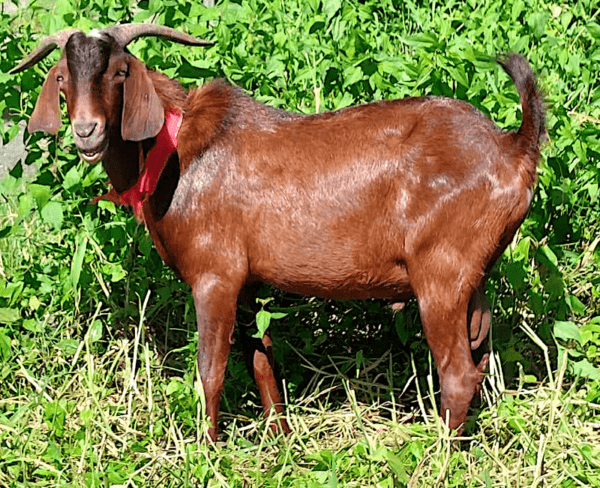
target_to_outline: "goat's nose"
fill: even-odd
[[[77,135],[81,138],[85,138],[90,137],[93,133],[97,125],[97,122],[90,122],[88,123],[78,123],[74,124],[74,128]]]

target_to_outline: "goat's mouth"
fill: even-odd
[[[85,148],[77,147],[81,158],[88,163],[91,164],[95,163],[101,160],[105,155],[108,144],[108,138],[105,138],[99,145],[94,148]]]

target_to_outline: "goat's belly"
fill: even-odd
[[[405,300],[413,296],[413,291],[410,285],[406,268],[402,263],[395,262],[379,263],[371,268],[358,269],[349,265],[348,261],[339,261],[324,259],[318,259],[307,261],[298,260],[288,255],[286,260],[278,261],[271,261],[270,266],[262,268],[258,266],[250,270],[252,278],[269,283],[283,290],[296,293],[338,299],[392,298],[398,300]]]

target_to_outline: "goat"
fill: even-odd
[[[516,85],[524,114],[518,132],[504,132],[469,103],[447,98],[411,98],[366,104],[317,115],[290,113],[261,104],[220,79],[186,93],[177,82],[148,69],[125,49],[138,36],[158,36],[189,45],[204,45],[208,42],[159,26],[130,24],[107,27],[88,36],[79,31],[60,32],[44,40],[13,72],[18,72],[38,62],[57,46],[64,52],[59,62],[50,70],[29,123],[29,131],[44,130],[55,134],[60,125],[59,92],[65,96],[76,145],[82,158],[90,163],[101,160],[113,187],[109,199],[134,206],[137,217],[144,221],[161,257],[191,286],[196,308],[199,344],[198,363],[211,425],[207,435],[216,439],[219,404],[239,300],[248,300],[257,283],[266,282],[286,291],[335,299],[389,298],[396,306],[416,295],[424,332],[435,361],[441,385],[441,412],[451,429],[462,429],[472,398],[480,388],[489,355],[475,366],[471,354],[487,334],[491,316],[483,288],[491,269],[522,223],[531,201],[540,146],[545,130],[543,101],[528,62],[518,55],[509,55],[500,63]],[[262,340],[246,338],[245,352],[249,369],[259,389],[264,411],[284,411],[274,373],[271,337],[268,332]],[[152,154],[170,141],[156,170],[149,169]],[[177,118],[170,129],[162,128],[173,113]],[[278,426],[287,431],[285,419]]]

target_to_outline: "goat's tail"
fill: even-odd
[[[506,72],[512,79],[515,84],[521,100],[523,116],[521,126],[518,131],[519,141],[527,152],[532,151],[536,159],[539,152],[540,142],[545,139],[546,135],[545,122],[545,111],[543,97],[537,87],[535,78],[529,64],[526,59],[516,54],[510,54],[498,61]]]

